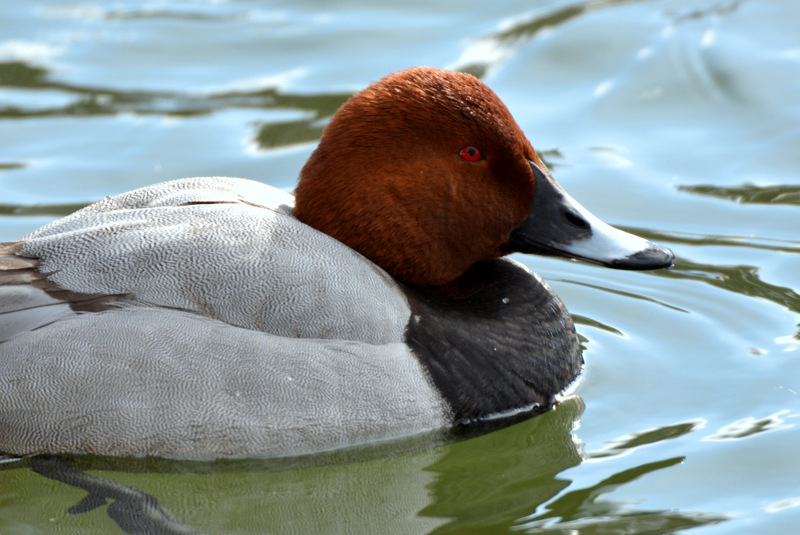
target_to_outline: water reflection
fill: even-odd
[[[734,0],[729,2],[714,2],[707,6],[700,8],[695,8],[694,6],[685,12],[677,12],[674,14],[676,22],[681,22],[687,20],[692,20],[714,16],[719,17],[731,14],[737,10],[742,3],[742,0]]]
[[[564,24],[587,13],[624,4],[638,3],[644,0],[591,0],[557,8],[550,12],[529,17],[521,18],[494,34],[474,40],[462,55],[462,58],[473,58],[468,61],[462,59],[455,67],[459,70],[469,72],[479,77],[484,77],[489,69],[500,63],[502,57],[511,54],[507,50],[530,41],[539,33],[550,28]],[[476,57],[483,60],[475,60]]]
[[[771,284],[761,279],[759,266],[747,265],[722,265],[694,262],[683,256],[679,256],[672,269],[653,272],[652,276],[705,282],[719,288],[749,297],[759,297],[777,304],[792,312],[800,312],[800,295],[791,288]],[[800,243],[793,241],[730,236],[696,235],[655,231],[651,229],[628,227],[619,227],[625,230],[656,242],[687,244],[695,246],[729,246],[789,253],[800,253]]]
[[[198,95],[164,91],[115,90],[106,88],[84,87],[50,80],[50,72],[45,68],[33,66],[21,61],[0,63],[0,86],[40,91],[45,90],[57,91],[74,96],[66,102],[44,107],[37,101],[13,104],[8,103],[0,109],[0,119],[20,119],[42,117],[113,115],[123,113],[187,117],[205,115],[229,108],[273,110],[296,110],[299,118],[288,121],[283,120],[267,123],[255,123],[256,130],[255,140],[261,150],[315,141],[319,138],[324,125],[322,120],[332,115],[351,94],[343,93],[308,95],[284,94],[273,88],[263,88],[250,91],[229,91]],[[6,164],[5,168],[17,168],[20,164]]]
[[[724,236],[708,234],[669,233],[656,231],[649,229],[635,229],[631,227],[619,227],[632,232],[639,232],[652,240],[668,241],[674,243],[701,246],[726,246],[791,253],[800,253],[800,242],[787,240],[761,238],[752,236]]]
[[[658,276],[680,279],[701,281],[722,289],[750,297],[758,297],[777,304],[790,311],[800,313],[800,296],[791,288],[769,284],[759,277],[759,267],[744,265],[717,265],[692,262],[684,258],[679,258],[672,270]]]
[[[645,464],[617,473],[592,486],[567,493],[547,505],[544,512],[520,519],[520,523],[514,527],[515,531],[534,533],[562,533],[577,529],[582,535],[595,534],[633,533],[642,534],[671,533],[692,528],[716,524],[729,520],[731,516],[695,512],[685,513],[673,510],[643,510],[630,503],[599,499],[625,485],[653,472],[682,464],[683,458],[679,457]]]
[[[742,204],[779,204],[800,205],[800,186],[792,185],[755,186],[749,183],[741,186],[731,187],[724,187],[709,185],[679,186],[678,190],[696,194],[709,196],[733,201]]]
[[[24,205],[6,204],[0,203],[0,216],[19,216],[23,217],[38,216],[62,217],[70,214],[87,205],[85,203],[73,204],[39,204],[23,206]]]
[[[465,533],[474,530],[489,532],[514,525],[515,519],[525,515],[569,487],[570,481],[557,475],[561,472],[578,464],[583,460],[582,446],[572,434],[585,407],[579,398],[569,398],[551,412],[509,428],[453,445],[445,449],[440,459],[424,468],[435,476],[430,488],[430,504],[420,511],[420,515],[450,520],[432,533]]]
[[[587,454],[588,459],[602,459],[611,457],[615,457],[627,454],[638,448],[658,443],[664,441],[682,437],[693,431],[703,428],[706,424],[705,420],[698,419],[641,431],[623,436],[607,444],[607,446],[601,449],[592,451]]]
[[[247,18],[245,14],[215,11],[202,11],[195,9],[191,9],[187,6],[171,6],[167,8],[142,8],[138,6],[132,7],[117,5],[110,6],[94,5],[80,5],[76,6],[47,6],[42,9],[44,16],[58,18],[70,18],[82,21],[156,19],[176,19],[200,21],[206,22],[211,21],[234,20]],[[211,4],[219,4],[217,1]]]
[[[718,523],[728,519],[726,515],[668,510],[648,510],[624,501],[609,500],[606,495],[651,473],[678,465],[683,461],[682,457],[647,463],[624,470],[588,487],[569,490],[573,483],[561,473],[583,461],[582,447],[573,434],[584,406],[578,398],[569,398],[553,412],[517,426],[447,448],[440,459],[425,469],[435,472],[436,478],[431,487],[431,502],[419,514],[450,519],[447,523],[435,529],[432,534],[518,531],[536,533],[562,533],[571,529],[580,529],[580,533],[661,533]],[[599,458],[646,445],[684,436],[704,424],[698,421],[681,423],[627,436],[605,450],[589,455]]]
[[[723,426],[714,433],[703,438],[706,441],[725,441],[746,438],[761,433],[788,429],[794,426],[794,424],[786,422],[786,419],[798,415],[792,415],[790,410],[784,409],[763,418],[757,419],[753,417],[744,418]]]
[[[260,149],[264,150],[283,146],[314,142],[318,140],[321,135],[325,125],[323,119],[330,117],[351,95],[347,94],[318,95],[312,96],[288,95],[281,95],[276,93],[274,98],[275,106],[311,111],[308,117],[293,121],[270,123],[256,123],[257,131],[255,140]]]
[[[75,468],[69,460],[43,457],[31,459],[30,463],[32,470],[43,476],[87,491],[88,495],[67,510],[68,515],[86,513],[100,507],[106,507],[107,513],[125,533],[143,533],[157,535],[197,534],[198,532],[181,523],[179,519],[163,507],[156,498],[136,488],[124,485],[88,474]]]

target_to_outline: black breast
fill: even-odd
[[[580,372],[583,362],[573,323],[563,304],[539,278],[515,262],[501,259],[478,263],[453,284],[438,288],[405,287],[413,313],[406,332],[406,341],[427,371],[451,409],[456,424],[466,424],[482,420],[490,416],[519,409],[544,411],[552,406],[554,396],[571,384]]]

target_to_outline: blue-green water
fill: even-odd
[[[800,527],[800,294],[800,3],[789,0],[518,1],[292,2],[219,1],[1,2],[0,9],[0,240],[11,240],[82,205],[136,187],[184,176],[221,174],[254,178],[289,190],[327,119],[348,95],[388,73],[421,63],[477,73],[501,96],[567,191],[606,221],[670,245],[679,259],[669,272],[627,273],[556,259],[519,258],[548,280],[574,314],[585,348],[586,368],[579,386],[556,411],[500,431],[457,442],[426,438],[313,459],[204,464],[81,459],[79,469],[131,488],[92,511],[69,513],[87,492],[36,474],[28,461],[0,465],[0,533],[121,533],[111,516],[131,503],[151,505],[126,513],[157,525],[209,533],[673,533],[795,533]]]

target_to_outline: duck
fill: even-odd
[[[351,97],[330,119],[318,144],[302,169],[294,195],[257,181],[228,177],[193,177],[156,184],[106,198],[11,242],[0,243],[0,453],[18,457],[53,454],[211,459],[306,455],[460,428],[515,414],[534,415],[549,410],[579,375],[584,363],[571,315],[545,282],[509,254],[536,254],[582,260],[616,269],[645,270],[671,267],[675,257],[669,249],[605,224],[568,195],[555,180],[503,102],[486,84],[470,74],[428,67],[416,67],[388,75]]]

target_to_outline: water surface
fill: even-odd
[[[800,40],[797,35],[800,4],[790,1],[659,0],[374,2],[129,0],[113,2],[0,1],[0,240],[13,240],[47,222],[105,196],[168,179],[199,175],[232,175],[256,179],[289,190],[330,115],[349,95],[388,73],[421,64],[465,70],[480,76],[500,95],[569,193],[606,221],[671,246],[678,256],[674,270],[648,273],[617,272],[564,260],[519,257],[551,283],[574,316],[585,347],[586,370],[573,394],[551,413],[477,438],[457,441],[428,437],[312,459],[201,464],[79,458],[75,469],[108,482],[107,497],[89,503],[86,490],[40,474],[67,474],[71,468],[20,462],[0,465],[0,533],[112,533],[137,522],[165,532],[276,533],[793,533],[800,522],[800,399],[800,284]]]

